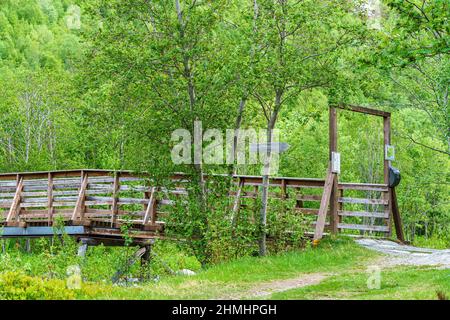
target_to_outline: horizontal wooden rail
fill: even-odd
[[[163,236],[165,223],[158,217],[169,214],[167,208],[175,204],[176,200],[189,194],[185,185],[191,178],[184,173],[175,173],[167,179],[172,182],[170,188],[158,186],[150,174],[126,171],[80,169],[76,170],[12,173],[0,173],[0,208],[5,209],[0,215],[4,219],[3,226],[52,226],[58,218],[68,225],[81,225],[97,232],[102,230],[102,236],[120,234],[120,228],[125,223],[130,223],[133,230],[144,237]],[[292,211],[311,217],[311,226],[315,225],[322,197],[320,193],[326,184],[324,179],[285,177],[271,177],[269,183],[270,189],[269,198],[278,201],[293,200],[295,206]],[[230,209],[234,212],[232,220],[236,223],[240,207],[251,208],[257,201],[263,181],[262,176],[242,175],[219,175],[204,175],[207,181],[210,177],[229,179],[234,183],[228,195],[234,198]],[[379,192],[384,193],[388,191],[387,185],[381,184],[347,183],[339,183],[338,188],[341,192],[352,190],[360,192]],[[346,203],[354,205],[387,205],[388,198],[374,199],[368,197],[352,198],[342,196],[337,199],[341,204]],[[347,209],[338,211],[339,218],[386,218],[387,212],[352,211]],[[340,229],[350,229],[347,224],[358,230],[354,221],[341,224]],[[329,218],[330,210],[323,205],[324,214]],[[331,224],[323,218],[321,224],[327,226]],[[304,208],[304,202],[309,204]]]

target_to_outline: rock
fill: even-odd
[[[188,269],[184,269],[177,271],[178,276],[179,275],[181,275],[192,276],[197,274],[193,271]]]

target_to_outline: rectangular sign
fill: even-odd
[[[340,153],[336,152],[332,152],[331,166],[332,166],[331,170],[333,173],[340,174]]]
[[[257,152],[267,152],[269,149],[272,153],[273,152],[281,153],[285,151],[289,148],[288,144],[284,142],[274,142],[270,143],[254,143],[250,144],[250,152],[256,153]]]
[[[385,145],[385,160],[391,161],[395,160],[395,147],[391,145]]]

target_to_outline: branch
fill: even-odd
[[[399,137],[404,139],[408,139],[413,143],[431,150],[433,151],[447,155],[449,155],[450,157],[450,152],[449,152],[432,147],[424,144],[415,140],[410,136],[405,136],[399,135]]]

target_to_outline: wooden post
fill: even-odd
[[[283,213],[286,214],[287,208],[286,201],[288,197],[286,181],[285,179],[282,179],[281,184],[281,194],[283,210]]]
[[[144,244],[145,251],[141,257],[141,266],[143,266],[147,265],[150,260],[151,256],[151,246],[150,244],[146,244],[145,246]]]
[[[385,147],[386,145],[390,145],[391,141],[390,130],[391,127],[390,122],[390,116],[385,116],[387,117],[383,117],[384,122],[383,120],[384,141],[384,146],[383,150],[384,158],[384,182],[385,184],[389,184],[389,171],[390,161],[386,159],[385,151]]]
[[[234,202],[232,210],[233,212],[233,216],[232,220],[234,221],[235,217],[237,214],[240,208],[240,199],[242,191],[244,184],[244,178],[238,178],[240,179]]]
[[[81,171],[81,184],[78,197],[72,216],[71,221],[72,219],[72,223],[77,220],[78,216],[82,222],[84,217],[85,207],[85,196],[88,183],[88,174],[83,171]]]
[[[143,224],[144,226],[148,224],[148,223],[150,219],[151,224],[154,225],[156,221],[156,195],[155,193],[156,187],[151,187],[150,196],[148,203],[146,206],[145,215],[144,214]]]
[[[315,246],[322,237],[325,225],[328,206],[330,199],[331,193],[335,179],[336,179],[336,174],[331,171],[331,161],[330,164],[325,182],[323,194],[321,199],[320,208],[318,214],[314,236],[314,244]]]
[[[237,190],[233,205],[232,212],[231,225],[233,234],[234,234],[236,225],[238,220],[238,217],[241,205],[241,196],[245,181],[244,178],[240,177],[239,180],[238,190]]]
[[[120,189],[120,174],[119,172],[115,172],[114,176],[113,189],[113,194],[112,196],[113,200],[111,208],[112,213],[111,222],[111,227],[113,227],[116,222],[117,218],[118,210],[118,196]]]
[[[396,193],[395,188],[392,188],[391,193],[391,197],[390,202],[392,203],[391,207],[392,207],[393,218],[395,226],[397,238],[399,240],[402,242],[405,242],[405,240],[402,227],[402,223],[397,201]]]
[[[21,202],[24,180],[22,176],[18,174],[16,178],[17,184],[16,191],[14,196],[13,201],[6,219],[6,224],[11,225],[18,222],[18,216],[20,208],[20,202]],[[13,220],[14,219],[17,221],[13,222]]]
[[[331,233],[336,234],[338,231],[338,222],[339,218],[338,213],[338,176],[336,173],[333,181],[330,198],[330,225]],[[337,112],[336,108],[330,108],[329,111],[329,160],[331,164],[332,158],[332,153],[337,151]]]
[[[390,161],[386,159],[386,145],[390,145],[391,141],[390,130],[390,116],[383,116],[383,131],[384,137],[383,141],[384,141],[383,151],[384,163],[384,184],[389,185],[389,173]],[[390,235],[391,223],[390,223],[392,215],[392,191],[390,187],[389,187],[387,192],[382,193],[383,199],[389,201],[384,207],[384,213],[388,213],[389,217],[387,222],[389,230],[388,236]]]
[[[47,207],[48,205],[48,226],[52,226],[53,218],[53,212],[54,214],[53,205],[53,176],[51,172],[49,172],[48,175],[48,188],[47,192],[48,202]]]

